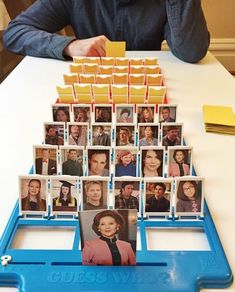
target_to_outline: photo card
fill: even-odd
[[[115,145],[118,146],[135,146],[136,144],[136,129],[134,124],[127,124],[129,125],[123,124],[117,124],[115,127],[115,138],[116,136]]]
[[[85,170],[84,147],[80,146],[61,146],[59,151],[60,153],[60,174],[65,175],[78,176],[80,177],[84,175],[85,171]]]
[[[163,146],[167,149],[168,146],[174,146],[183,145],[183,124],[181,123],[166,123],[162,124],[162,146]]]
[[[204,178],[200,177],[192,176],[190,177],[176,177],[175,180],[176,184],[175,189],[175,215],[184,216],[202,216],[204,213]]]
[[[113,106],[110,104],[95,104],[94,107],[94,122],[97,123],[112,123],[113,110],[112,109]]]
[[[111,174],[111,147],[105,146],[90,146],[88,147],[87,148],[87,175],[90,176],[96,176],[109,177]]]
[[[114,177],[113,180],[113,191],[112,193],[113,197],[111,202],[111,206],[115,209],[137,209],[139,218],[141,215],[141,179],[139,178],[125,176],[127,177]]]
[[[164,147],[160,146],[154,146],[150,147],[141,147],[140,150],[140,176],[143,177],[164,177],[165,165],[165,151]]]
[[[30,175],[26,176],[19,176],[19,213],[24,214],[29,214],[38,215],[36,214],[47,215],[48,213],[48,204],[49,200],[48,187],[48,177],[37,175]]]
[[[154,177],[156,178],[145,178],[144,181],[144,205],[143,203],[144,209],[144,216],[168,216],[172,214],[173,198],[173,179],[169,178],[168,179],[164,178],[160,178]]]
[[[153,123],[139,123],[138,126],[138,143],[139,147],[148,146],[158,146],[159,144],[160,128],[159,124]]]
[[[187,176],[192,176],[192,147],[184,146],[170,146],[168,147],[167,158],[167,175],[168,177]]]
[[[137,227],[137,210],[133,209],[126,210],[95,210],[79,212],[80,233],[82,254],[82,264],[92,266],[132,266],[136,265],[136,249]],[[112,226],[108,228],[107,226]],[[115,253],[112,251],[115,250]]]
[[[34,159],[33,170],[34,174],[45,175],[57,175],[58,173],[58,146],[50,145],[34,145],[33,148],[33,153]]]
[[[66,123],[71,121],[71,117],[70,106],[69,104],[62,104],[58,103],[56,104],[52,104],[52,113],[53,121],[56,122],[64,122]]]
[[[164,123],[175,122],[177,121],[176,117],[177,113],[177,105],[173,104],[158,104],[158,122],[160,123]]]
[[[133,177],[137,177],[138,175],[138,148],[136,147],[120,147],[120,146],[114,148],[114,176],[117,177],[129,176]]]
[[[156,105],[154,104],[137,104],[136,107],[137,119],[137,123],[152,123],[156,121],[155,116],[156,118]]]
[[[44,122],[44,142],[45,144],[54,145],[64,145],[65,141],[65,123],[63,122]]]
[[[116,120],[116,124],[120,124],[118,123],[124,124],[122,123],[127,124],[131,123],[131,124],[135,123],[135,117],[134,108],[134,104],[116,104],[115,106]]]
[[[92,112],[91,104],[72,104],[72,110],[73,118],[73,122],[77,122],[81,123],[88,122],[90,126],[92,119],[93,121],[92,117],[93,113]]]
[[[110,123],[95,123],[91,125],[92,144],[92,146],[111,146],[112,138],[112,124]]]
[[[79,202],[78,193],[78,187],[79,177],[74,176],[70,176],[60,175],[61,176],[56,176],[50,177],[50,183],[51,205],[51,213],[54,215],[76,215],[78,211]]]
[[[85,147],[88,145],[89,141],[89,124],[87,123],[86,123],[71,122],[67,123],[67,135],[68,145],[82,146]]]
[[[94,210],[107,209],[109,204],[108,200],[109,190],[108,183],[109,185],[109,178],[107,177],[95,176],[91,176],[87,177],[82,177],[81,180],[81,210]]]

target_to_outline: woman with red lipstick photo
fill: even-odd
[[[126,226],[129,228],[134,226],[135,229],[136,227],[137,210],[122,210],[128,220],[125,220],[122,214],[115,210],[103,210],[95,215],[93,218],[92,229],[99,237],[95,239],[85,240],[85,243],[82,242],[83,247],[82,250],[82,261],[83,265],[136,265],[136,257],[131,244],[127,241],[119,239],[121,233],[125,232]],[[80,227],[82,235],[82,239],[84,239],[84,233],[83,227],[87,226],[87,220],[85,214],[89,212],[89,215],[94,214],[93,211],[89,211],[85,212],[80,212]],[[134,218],[130,221],[129,217]],[[129,214],[128,212],[132,212],[134,214]],[[137,238],[134,238],[135,243]]]

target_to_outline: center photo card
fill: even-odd
[[[111,147],[105,146],[88,146],[87,149],[87,159],[86,164],[87,172],[87,176],[96,176],[109,177],[111,174]]]
[[[138,126],[138,145],[139,147],[148,146],[156,146],[160,145],[160,139],[159,141],[160,135],[160,125],[156,123],[139,123]]]
[[[154,104],[137,104],[136,107],[137,119],[137,123],[152,123],[156,122],[156,105]]]
[[[181,123],[165,123],[161,125],[162,133],[161,131],[162,139],[162,146],[164,146],[166,150],[168,146],[174,146],[183,145],[183,124]]]
[[[133,210],[95,210],[79,212],[79,218],[80,232],[82,256],[82,264],[90,266],[136,266],[136,252],[137,230],[137,210],[131,209]]]
[[[92,210],[107,209],[109,205],[109,179],[108,177],[94,176],[90,176],[88,177],[82,177],[80,181],[81,181],[81,210]]]
[[[112,124],[110,123],[93,123],[91,126],[91,134],[92,140],[91,138],[92,144],[91,142],[92,146],[111,146],[112,140]]]
[[[128,123],[132,124],[136,122],[134,108],[134,104],[116,104],[115,107],[116,120],[116,124],[130,124]]]
[[[67,123],[67,141],[68,145],[82,146],[85,147],[89,145],[89,123],[82,123],[74,122],[71,122]]]
[[[177,122],[177,105],[173,104],[158,104],[158,121],[160,124],[162,123]]]
[[[194,148],[187,146],[170,146],[168,147],[167,156],[167,175],[168,177],[187,176],[192,176],[192,149]]]
[[[174,195],[175,207],[175,215],[178,216],[203,216],[204,212],[204,178],[195,176],[190,176],[192,177],[176,177],[175,180],[175,191]]]
[[[116,137],[115,140],[115,146],[135,146],[136,144],[136,128],[134,124],[116,124],[115,129],[114,137]]]
[[[112,120],[113,114],[113,105],[109,104],[94,104],[94,121],[92,122],[99,123],[111,123],[114,121]]]
[[[44,215],[44,216],[48,215],[49,196],[48,187],[48,177],[44,176],[37,175],[29,175],[27,176],[19,176],[19,213],[21,214],[40,215]]]
[[[56,104],[52,104],[52,117],[54,122],[64,122],[66,123],[71,121],[71,109],[69,104],[62,104],[58,103]]]
[[[60,154],[60,174],[63,175],[79,176],[80,177],[84,175],[85,173],[85,162],[84,147],[80,146],[60,146],[59,152]]]
[[[141,147],[140,150],[140,176],[143,177],[164,177],[165,165],[165,148],[161,146],[153,146],[151,147]]]
[[[55,145],[64,145],[65,143],[65,123],[63,122],[44,122],[44,144]]]
[[[33,172],[34,174],[45,175],[57,175],[58,173],[58,146],[50,145],[34,145],[33,148]]]
[[[74,122],[85,123],[83,122],[87,123],[88,121],[89,125],[90,125],[92,121],[92,111],[91,104],[72,104],[72,114],[73,118],[70,120]]]
[[[138,148],[136,147],[120,147],[120,146],[114,148],[114,176],[117,177],[129,176],[133,177],[137,177],[139,176],[138,171]]]
[[[127,177],[114,177],[113,180],[113,187],[112,196],[110,204],[113,208],[114,209],[136,209],[138,212],[138,217],[142,216],[141,215],[141,205],[142,201],[141,196],[141,179],[139,178],[125,176]]]
[[[143,203],[144,211],[143,213],[144,217],[149,216],[168,216],[172,215],[173,197],[173,179],[169,178],[168,179],[164,178],[144,178],[144,190]]]
[[[78,211],[79,205],[78,189],[79,177],[73,176],[66,176],[62,175],[60,176],[56,176],[50,177],[50,186],[51,208],[51,214],[54,215],[76,215]]]

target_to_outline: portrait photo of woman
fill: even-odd
[[[183,176],[187,176],[191,175],[191,169],[190,171],[191,165],[191,149],[178,148],[176,149],[172,147],[168,147],[168,157],[169,161],[168,172],[168,176],[172,177]]]
[[[137,115],[138,123],[152,123],[154,122],[155,106],[149,106],[143,105],[145,106],[137,106]]]
[[[74,105],[76,104],[72,105],[72,110],[74,119],[72,120],[75,122],[91,122],[91,106],[89,105]]]
[[[126,148],[124,149],[116,148],[115,151],[115,175],[116,177],[125,176],[131,176],[136,177],[137,175],[137,149],[134,149],[130,150]]]
[[[99,122],[110,123],[112,122],[112,106],[96,105],[94,110],[95,114],[95,122]]]
[[[23,177],[19,177],[19,181],[20,203],[20,210],[24,213],[28,213],[26,212],[33,213],[43,213],[47,212],[47,179],[44,177],[36,176],[38,177],[24,176]]]
[[[52,105],[53,121],[56,122],[70,122],[70,106],[68,105]]]
[[[154,177],[158,176],[163,177],[164,171],[163,162],[164,154],[164,150],[162,149],[156,149],[152,148],[146,149],[142,148],[141,151],[141,176],[144,177]]]
[[[139,132],[138,130],[139,138],[139,145],[140,147],[145,146],[158,146],[158,139],[159,141],[158,134],[158,125],[154,124],[144,124],[144,126],[141,122],[139,125]]]
[[[134,121],[134,117],[133,119],[134,113],[134,108],[131,104],[130,106],[124,105],[116,105],[116,122],[119,123],[133,123]]]
[[[83,199],[82,210],[98,210],[107,208],[107,200],[108,184],[108,180],[100,180],[86,179],[82,181],[82,193]]]
[[[177,186],[177,198],[176,209],[176,213],[195,213],[197,214],[202,213],[203,193],[203,180],[197,178],[197,180],[179,180]]]
[[[112,266],[110,265],[119,266],[136,265],[136,240],[137,210],[104,210],[99,212],[95,211],[79,212],[79,218],[82,242],[82,265],[105,266]],[[91,229],[87,228],[90,224]],[[133,237],[129,237],[131,233]]]
[[[66,213],[67,212],[76,212],[77,210],[77,182],[78,178],[71,179],[71,178],[63,176],[61,176],[54,179],[51,178],[52,208],[52,212]]]

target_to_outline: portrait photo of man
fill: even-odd
[[[46,175],[56,175],[57,173],[57,148],[49,148],[37,146],[34,147],[35,167],[35,174]]]
[[[111,129],[112,131],[111,125],[106,126],[93,124],[92,127],[92,145],[95,146],[111,146]]]
[[[135,126],[124,126],[119,125],[121,126],[116,126],[116,146],[134,146],[135,142]]]
[[[83,150],[74,148],[64,148],[66,149],[61,149],[61,153],[62,171],[62,175],[82,176],[83,176]]]
[[[68,123],[68,135],[69,133],[68,140],[68,144],[71,145],[83,146],[87,146],[88,140],[88,123],[79,123],[81,124],[73,123]]]
[[[90,149],[92,148],[88,149],[88,175],[91,176],[109,176],[110,172],[110,149]]]
[[[171,123],[173,124],[166,124],[162,126],[163,139],[162,140],[162,146],[165,146],[167,150],[168,145],[169,146],[183,145],[182,144],[182,125]]]
[[[159,122],[161,123],[176,122],[176,106],[172,105],[173,106],[160,105],[158,106],[159,118]]]

